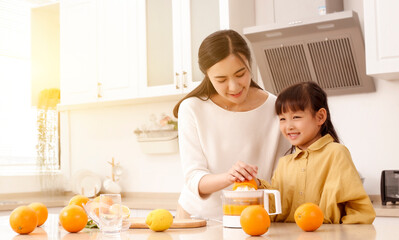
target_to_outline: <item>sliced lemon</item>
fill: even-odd
[[[122,216],[123,218],[127,218],[129,217],[131,213],[130,209],[126,206],[124,205],[114,204],[109,208],[111,209],[109,209],[111,213],[117,214],[121,211]]]

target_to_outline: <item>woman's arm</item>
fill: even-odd
[[[239,182],[247,180],[251,180],[252,178],[256,178],[257,173],[258,169],[257,166],[251,165],[241,161],[237,161],[231,168],[228,172],[219,174],[208,174],[202,177],[199,183],[198,190],[201,197],[205,197],[210,194],[217,191],[221,190],[227,187],[237,181]]]
[[[251,165],[242,161],[238,161],[230,167],[229,164],[221,163],[218,165],[223,165],[230,168],[227,172],[216,172],[214,173],[209,170],[208,164],[213,164],[208,161],[224,161],[223,158],[215,159],[211,160],[207,158],[200,139],[200,135],[209,134],[209,133],[202,133],[198,126],[199,122],[203,121],[202,116],[197,113],[198,107],[194,101],[190,101],[190,99],[187,99],[180,104],[178,123],[179,129],[179,143],[180,155],[184,177],[185,177],[185,184],[191,192],[201,197],[205,197],[212,193],[220,190],[230,185],[236,181],[242,181],[256,177],[258,169],[257,166]],[[211,139],[212,135],[207,137]]]
[[[194,103],[190,102],[190,99],[187,99],[181,103],[179,110],[178,127],[179,143],[180,155],[185,184],[190,191],[195,195],[200,196],[199,189],[199,183],[202,178],[206,175],[211,174],[208,168],[208,164],[203,150],[200,142],[197,124],[198,120],[196,115],[193,110],[196,107]]]

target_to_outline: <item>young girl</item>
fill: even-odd
[[[364,189],[358,173],[352,161],[350,153],[346,147],[340,143],[330,117],[326,94],[315,82],[304,82],[289,87],[279,94],[275,104],[275,109],[280,121],[280,132],[292,143],[291,154],[281,158],[271,180],[271,184],[261,179],[261,187],[280,190],[282,205],[282,214],[272,216],[272,220],[279,222],[294,222],[294,212],[301,204],[309,202],[317,204],[324,213],[324,223],[372,223],[375,217],[375,212],[369,198]]]

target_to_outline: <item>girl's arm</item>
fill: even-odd
[[[351,200],[345,203],[345,209],[346,215],[341,218],[342,223],[347,224],[352,224],[356,223],[363,224],[369,224],[373,223],[374,219],[375,219],[376,215],[375,211],[372,205],[368,195],[364,191],[358,191],[358,198],[356,199]]]
[[[340,172],[340,183],[341,189],[338,190],[337,195],[339,196],[338,203],[344,205],[345,214],[341,218],[341,222],[345,224],[353,224],[357,223],[364,224],[370,224],[374,221],[376,214],[368,195],[365,191],[359,175],[354,165],[349,152],[344,146],[344,150],[336,155],[338,156],[337,162],[340,162],[338,171]]]

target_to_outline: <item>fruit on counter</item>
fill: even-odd
[[[15,208],[10,215],[9,222],[11,227],[16,233],[23,234],[27,234],[32,232],[37,227],[38,223],[38,217],[35,211],[31,208],[27,206],[20,206],[16,208]]]
[[[303,230],[308,232],[317,230],[322,224],[323,222],[324,216],[322,211],[319,207],[319,206],[313,203],[304,203],[297,208],[294,214],[294,218],[297,225]]]
[[[267,212],[262,206],[257,205],[253,205],[245,208],[242,212],[240,218],[240,222],[241,226],[245,233],[252,236],[258,236],[262,235],[267,232],[270,226],[270,220],[269,216]]]
[[[75,205],[79,206],[83,208],[83,204],[86,204],[89,200],[89,198],[83,195],[77,195],[73,196],[70,200],[68,205]]]
[[[104,197],[101,200],[101,202],[106,204],[110,206],[113,205],[113,201],[112,198],[106,196],[102,196]],[[95,198],[94,197],[93,201],[96,202],[100,203],[100,196],[99,196]]]
[[[38,219],[37,227],[38,226],[40,226],[44,224],[48,217],[48,210],[46,206],[42,203],[38,202],[35,202],[30,204],[27,206],[31,208],[36,212]]]
[[[145,222],[151,230],[158,232],[163,231],[169,229],[173,222],[173,217],[172,215],[168,210],[164,209],[155,209],[148,214]]]
[[[100,204],[98,200],[98,202],[93,200],[88,201],[85,205],[86,209],[86,210],[92,212],[98,217],[99,217],[99,212]]]
[[[233,191],[236,190],[240,189],[241,188],[245,188],[249,189],[254,188],[252,189],[257,190],[258,188],[256,180],[253,178],[250,180],[246,180],[242,182],[235,182],[232,189]]]
[[[124,219],[129,218],[130,216],[131,211],[130,210],[127,206],[124,205],[114,204],[111,207],[110,205],[109,211],[112,213],[118,213],[118,211],[121,211],[122,217]]]
[[[65,230],[72,233],[81,231],[86,225],[88,221],[88,218],[86,213],[83,208],[76,205],[68,205],[62,209],[59,215],[59,219],[62,226]]]

